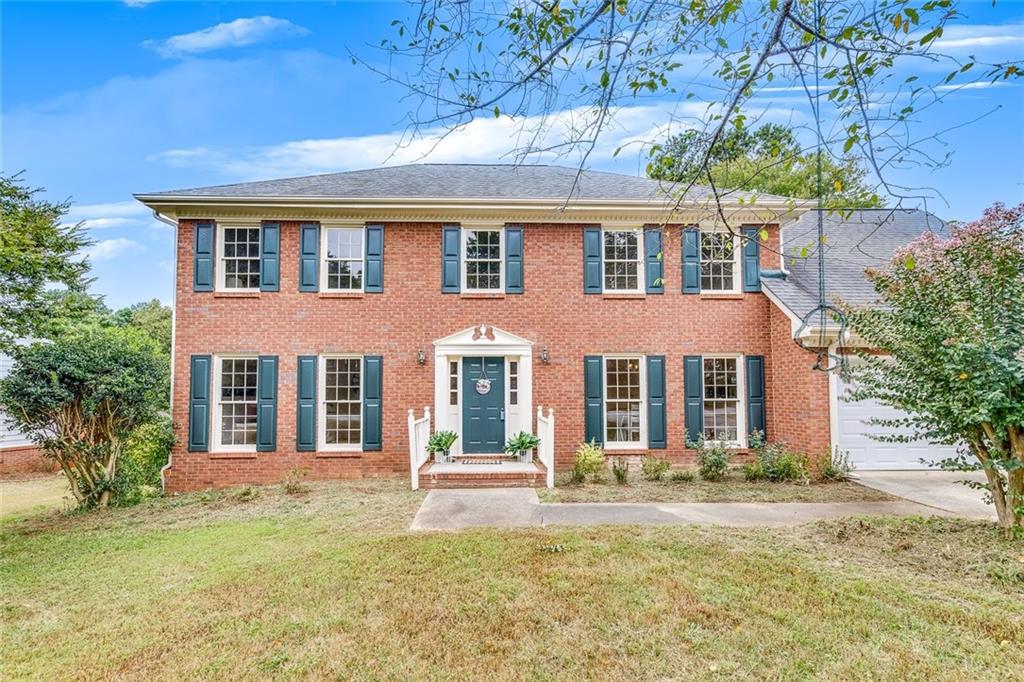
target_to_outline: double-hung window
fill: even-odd
[[[357,356],[332,357],[328,356],[321,358],[320,395],[320,449],[325,451],[350,450],[360,450],[362,443],[362,358]]]
[[[363,228],[324,228],[322,232],[324,261],[322,269],[322,291],[363,291],[364,258],[365,250],[364,243],[365,237]]]
[[[738,292],[740,283],[739,250],[736,237],[728,232],[706,231],[700,233],[700,290],[707,292]]]
[[[260,289],[260,227],[222,227],[220,237],[218,241],[220,254],[220,271],[219,282],[221,290],[246,291],[254,291]]]
[[[215,368],[215,388],[214,395],[216,399],[214,420],[215,430],[214,450],[225,451],[255,451],[257,432],[257,395],[258,361],[256,357],[217,357]]]
[[[645,387],[644,364],[642,356],[616,357],[604,357],[604,406],[605,444],[609,447],[636,447],[646,444],[645,423]]]
[[[743,413],[740,396],[742,395],[740,368],[742,358],[737,356],[713,357],[704,356],[703,361],[703,411],[704,415],[703,432],[705,440],[736,444],[741,444]]]
[[[603,289],[607,292],[641,292],[643,267],[642,232],[638,230],[605,230],[602,235],[603,245]]]
[[[462,233],[463,241],[462,290],[470,292],[504,292],[504,231],[500,229],[464,229]]]

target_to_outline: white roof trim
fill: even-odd
[[[484,324],[480,324],[434,341],[433,345],[437,347],[464,346],[485,348],[503,346],[501,347],[518,346],[527,347],[532,346],[533,342],[495,327]]]

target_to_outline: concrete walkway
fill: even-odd
[[[859,478],[858,483],[920,504],[944,510],[966,518],[987,519],[997,518],[994,506],[984,502],[985,491],[971,488],[959,482],[965,480],[984,482],[986,478],[982,472],[910,471],[855,472]]]
[[[534,489],[510,488],[504,489],[450,490],[433,490],[429,492],[411,525],[410,530],[454,530],[473,527],[541,527],[555,525],[572,525],[637,524],[641,525],[698,524],[744,527],[793,525],[817,520],[859,515],[953,515],[946,511],[905,501],[889,502],[829,503],[567,503],[541,504]]]

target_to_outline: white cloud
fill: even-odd
[[[1009,85],[1009,83],[1002,81],[978,81],[976,82],[969,82],[961,84],[948,84],[936,86],[935,90],[944,91],[954,91],[964,89],[984,89]]]
[[[422,162],[437,163],[483,163],[514,160],[514,155],[524,149],[537,150],[527,155],[531,162],[552,162],[567,158],[550,149],[570,136],[577,136],[594,122],[592,109],[580,108],[560,111],[545,118],[478,118],[446,135],[441,128],[425,130],[413,140],[399,131],[362,136],[291,141],[276,145],[230,149],[203,147],[168,150],[149,157],[175,167],[208,168],[231,180],[251,180],[349,170],[368,167]],[[603,131],[598,144],[590,155],[589,162],[611,161],[617,148],[627,145],[636,149],[694,124],[707,110],[707,103],[690,102],[675,106],[637,106],[618,109]],[[755,112],[760,120],[791,121],[794,115],[791,108],[771,107]],[[579,157],[568,154],[574,164]]]
[[[142,249],[139,243],[127,238],[113,238],[115,239],[100,240],[96,242],[85,251],[85,255],[94,261],[110,260],[129,253],[134,253]]]
[[[931,44],[931,49],[936,52],[956,52],[990,50],[1024,45],[1024,23],[1008,23],[999,25],[973,24],[955,24],[947,26],[944,30],[943,35]]]
[[[165,57],[173,57],[196,54],[228,48],[250,46],[258,43],[269,42],[306,35],[310,31],[287,20],[268,16],[260,16],[248,18],[241,18],[189,33],[176,35],[162,40],[148,40],[141,42],[142,46],[155,51]]]
[[[157,0],[123,0],[123,2],[126,6],[138,8],[157,2]]]
[[[95,204],[72,205],[69,212],[70,222],[77,222],[83,220],[124,218],[138,217],[147,215],[151,212],[147,207],[139,202],[133,200],[129,201]]]

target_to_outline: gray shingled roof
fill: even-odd
[[[591,170],[583,171],[577,184],[577,169],[550,165],[474,164],[414,164],[292,178],[146,193],[141,196],[227,197],[235,198],[298,197],[337,198],[396,198],[527,199],[552,199],[613,200],[640,201],[661,200],[674,190],[674,185],[642,177]],[[688,192],[687,200],[699,200],[708,196],[707,188],[697,187]],[[784,201],[782,197],[760,194],[759,199]],[[730,192],[730,198],[749,197],[748,192]]]
[[[826,300],[833,303],[839,298],[851,303],[865,304],[877,301],[877,295],[865,274],[865,269],[885,265],[898,248],[912,241],[927,230],[946,235],[947,231],[944,221],[922,210],[869,209],[856,211],[846,218],[824,211]],[[783,304],[801,318],[816,307],[818,299],[817,232],[817,211],[811,210],[783,228],[783,245],[789,276],[784,280],[762,279],[762,286],[778,297]],[[810,253],[805,257],[795,256],[806,246]]]

